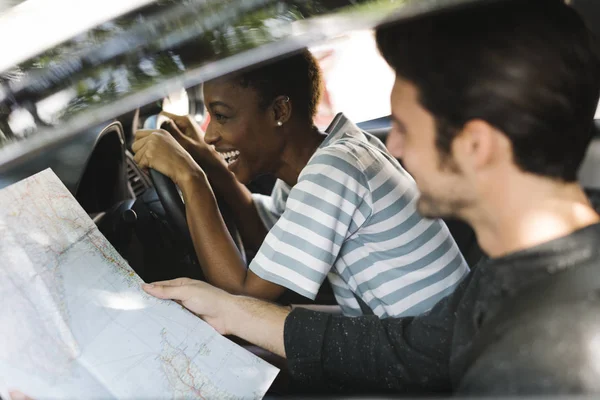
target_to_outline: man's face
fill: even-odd
[[[432,115],[425,109],[421,105],[418,98],[418,88],[407,81],[397,77],[391,95],[392,121],[392,128],[386,144],[391,154],[402,160],[403,165],[415,180],[421,194],[417,206],[418,210],[423,216],[432,218],[460,216],[461,211],[472,202],[470,186],[466,178],[451,155],[442,155],[436,146],[436,126]]]

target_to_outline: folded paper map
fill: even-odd
[[[141,291],[142,281],[98,230],[94,223],[52,171],[46,170],[0,191],[0,394],[5,397],[8,390],[17,389],[36,399],[147,398],[241,399],[262,398],[278,373],[277,369],[222,336],[206,323],[174,302],[155,299]]]

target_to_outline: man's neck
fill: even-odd
[[[578,184],[558,182],[523,174],[524,176],[504,181],[502,187],[492,191],[480,202],[481,206],[469,211],[465,217],[475,230],[479,244],[485,253],[494,258],[532,247],[551,240],[566,236],[581,228],[600,222],[600,218],[589,202],[583,190]]]

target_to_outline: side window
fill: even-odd
[[[186,115],[190,113],[190,107],[188,94],[185,89],[181,89],[171,93],[166,97],[163,100],[162,110],[178,115]]]
[[[390,114],[390,102],[389,98],[394,79],[394,73],[379,53],[376,44],[373,31],[357,31],[321,46],[311,48],[311,51],[319,61],[323,74],[324,82],[324,91],[315,121],[316,126],[326,128],[337,112],[343,112],[350,120],[357,123],[382,117]]]

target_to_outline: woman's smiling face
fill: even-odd
[[[245,87],[234,80],[221,79],[209,82],[204,85],[204,99],[211,118],[204,140],[211,145],[225,158],[229,169],[241,183],[247,184],[259,175],[275,172],[279,163],[284,143],[280,128],[276,123],[275,113],[271,104],[266,107],[261,107],[261,99],[257,91],[251,87]]]

